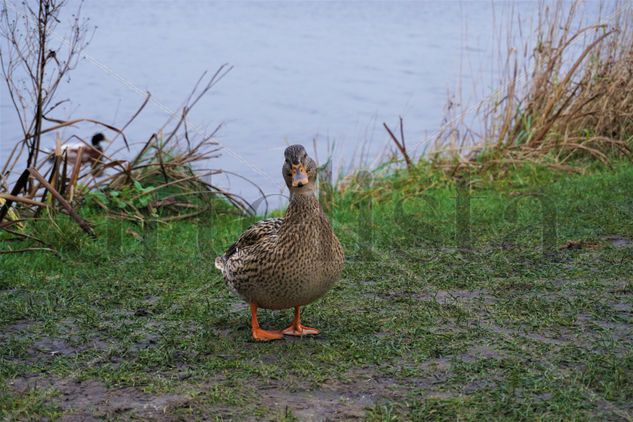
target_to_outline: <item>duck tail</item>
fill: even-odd
[[[224,273],[226,258],[223,256],[217,256],[215,260],[215,267]]]

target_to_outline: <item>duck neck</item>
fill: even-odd
[[[285,217],[286,220],[299,220],[308,218],[312,216],[317,216],[321,214],[321,207],[313,191],[304,192],[291,192],[290,201]]]

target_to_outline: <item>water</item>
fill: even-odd
[[[423,140],[440,127],[448,93],[462,83],[465,100],[472,96],[471,86],[487,91],[495,80],[494,14],[507,7],[487,1],[477,2],[252,2],[89,1],[85,3],[82,14],[99,28],[69,82],[60,88],[58,99],[69,98],[73,101],[58,111],[56,117],[90,117],[122,126],[143,101],[143,91],[151,91],[154,100],[126,132],[132,142],[143,142],[166,121],[167,111],[177,109],[204,70],[214,71],[223,63],[231,63],[235,68],[190,114],[190,126],[209,130],[224,121],[218,140],[230,150],[210,165],[239,173],[253,180],[268,193],[279,193],[283,188],[280,172],[283,150],[287,144],[302,143],[312,152],[312,139],[316,139],[320,157],[325,158],[328,142],[335,144],[334,164],[348,166],[363,148],[370,164],[390,143],[381,122],[395,125],[399,115],[404,118],[408,145],[419,153],[425,148]],[[21,133],[2,85],[0,163],[4,160]],[[255,200],[257,193],[240,179],[217,178],[213,181]],[[535,2],[518,5],[528,17],[536,7]],[[83,136],[90,136],[97,128],[83,125]],[[63,129],[60,134],[65,138],[77,130]],[[53,135],[43,140],[49,146],[54,143]],[[66,10],[74,10],[76,2],[72,0]]]

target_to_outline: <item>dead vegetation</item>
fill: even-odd
[[[579,1],[568,5],[559,0],[551,7],[542,5],[532,45],[528,42],[522,47],[509,45],[504,78],[495,97],[480,107],[478,113],[483,123],[483,131],[480,136],[474,136],[474,144],[468,144],[469,131],[458,127],[449,128],[438,138],[453,151],[459,151],[469,158],[467,165],[488,168],[509,165],[519,162],[544,162],[554,167],[568,170],[571,159],[586,156],[608,165],[609,155],[630,155],[630,147],[633,136],[633,19],[630,4],[618,2],[595,22],[584,22],[579,12]],[[517,57],[523,50],[523,58]]]
[[[84,117],[61,119],[54,116],[56,109],[68,100],[57,100],[55,93],[59,84],[77,64],[90,38],[90,29],[77,10],[68,34],[60,38],[55,31],[65,0],[40,0],[37,8],[24,3],[18,11],[11,3],[4,2],[0,17],[0,34],[6,41],[7,49],[0,52],[0,65],[12,104],[21,126],[23,134],[0,169],[0,228],[19,239],[33,238],[23,231],[25,221],[50,216],[57,211],[67,214],[88,234],[94,237],[95,233],[89,222],[79,215],[76,208],[87,199],[114,216],[143,222],[148,216],[165,221],[195,217],[209,209],[213,198],[220,196],[242,213],[252,213],[252,208],[247,201],[213,184],[208,180],[224,171],[209,167],[210,160],[219,157],[221,147],[214,137],[221,125],[210,133],[191,131],[188,126],[187,117],[192,108],[231,70],[231,66],[223,65],[213,74],[203,73],[181,109],[169,118],[166,123],[143,142],[130,142],[125,133],[126,128],[141,115],[150,98],[150,93],[125,125],[119,128],[102,121]],[[112,141],[111,148],[99,152],[88,167],[82,165],[91,148],[82,135],[95,126],[100,127]],[[42,148],[42,135],[56,133],[56,144],[53,152]],[[61,146],[72,140],[80,141],[79,147],[71,154]],[[6,252],[54,250],[47,245],[41,248],[12,249]],[[62,129],[74,132],[62,140],[59,134]]]
[[[500,31],[506,37],[507,51],[500,54],[502,74],[495,91],[474,109],[451,99],[448,103],[444,124],[434,140],[434,146],[429,152],[428,158],[432,164],[453,174],[459,169],[500,172],[519,165],[533,163],[565,171],[579,172],[578,160],[586,158],[608,165],[612,157],[630,157],[633,143],[633,13],[630,2],[617,2],[600,5],[600,15],[589,19],[583,17],[580,1],[569,3],[558,1],[553,4],[541,3],[535,30],[525,30],[518,13],[511,16],[509,24]],[[385,125],[400,154],[410,169],[410,158],[403,141],[396,138],[391,130]]]

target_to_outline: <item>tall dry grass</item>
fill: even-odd
[[[619,1],[601,5],[599,14],[589,17],[583,16],[579,2],[558,1],[552,4],[541,3],[535,30],[526,37],[517,37],[515,33],[521,30],[518,13],[513,15],[504,35],[507,40],[507,51],[503,65],[504,71],[496,91],[471,112],[467,120],[462,117],[469,112],[458,107],[449,107],[446,125],[438,135],[430,157],[435,164],[453,168],[463,166],[481,169],[497,169],[528,162],[533,162],[563,169],[574,170],[571,162],[587,156],[607,164],[614,155],[630,156],[633,143],[633,8],[631,3]],[[481,127],[474,129],[467,126],[464,121],[477,121]]]

